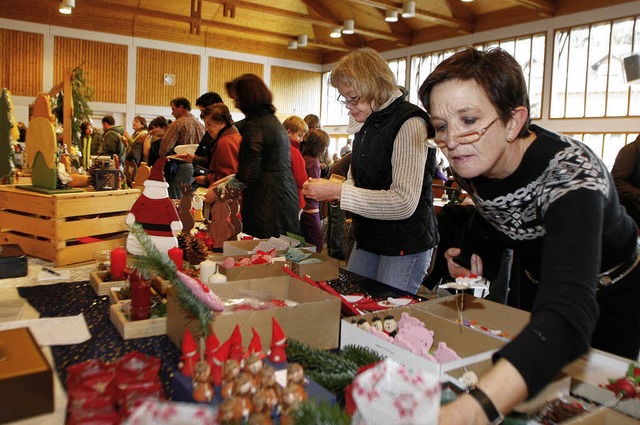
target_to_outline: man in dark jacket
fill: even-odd
[[[635,141],[623,147],[619,152],[617,156],[613,167],[611,171],[621,203],[626,209],[629,215],[640,225],[640,135]]]
[[[126,149],[126,145],[122,142],[122,137],[124,133],[124,127],[115,125],[115,120],[113,116],[108,115],[102,118],[103,133],[99,155],[103,155],[111,157],[115,154],[122,161],[124,160]]]

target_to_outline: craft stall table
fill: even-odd
[[[18,244],[26,254],[53,262],[54,267],[64,266],[92,261],[93,251],[106,250],[125,245],[128,232],[125,219],[140,193],[138,189],[99,191],[88,190],[64,191],[48,194],[22,188],[18,185],[0,186],[0,244]]]

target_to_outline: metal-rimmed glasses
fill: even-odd
[[[341,104],[346,106],[347,107],[352,107],[357,105],[360,98],[359,96],[349,97],[348,99],[346,98],[341,94],[340,93],[336,100]]]
[[[492,121],[484,127],[479,129],[461,133],[456,135],[449,136],[441,138],[439,137],[432,138],[427,140],[427,143],[432,146],[436,146],[440,148],[444,148],[447,147],[447,141],[452,140],[459,144],[471,144],[477,142],[500,117],[498,116]]]

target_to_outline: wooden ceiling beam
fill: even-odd
[[[556,8],[550,1],[546,0],[511,0],[517,4],[534,10],[542,17],[549,18],[555,15]]]
[[[342,26],[342,22],[336,19],[332,20],[320,17],[310,15],[257,4],[241,0],[234,0],[235,9],[246,9],[255,12],[261,12],[304,22],[329,28],[338,28]],[[360,34],[371,37],[384,39],[397,42],[401,44],[411,44],[411,38],[403,35],[394,34],[376,30],[360,26],[356,26],[355,31]],[[211,3],[224,4],[227,0],[203,0]]]
[[[441,25],[458,29],[461,33],[471,33],[473,30],[473,22],[471,21],[458,18],[453,18],[416,8],[415,14],[414,18],[415,18]],[[402,14],[402,7],[396,3],[389,0],[350,0],[350,1],[377,8],[395,10]],[[525,2],[530,0],[521,0]]]

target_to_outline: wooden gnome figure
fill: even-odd
[[[235,418],[240,417],[245,423],[253,409],[253,405],[251,400],[252,394],[252,383],[250,374],[247,372],[241,372],[236,379],[234,397],[236,404],[236,411]]]
[[[281,425],[294,425],[295,423],[294,413],[300,407],[300,402],[297,394],[297,390],[293,384],[287,384],[287,386],[283,389],[282,393],[282,397],[280,410],[281,418]]]
[[[219,340],[212,329],[206,339],[205,343],[204,360],[211,366],[214,355],[217,349],[219,348],[220,344]]]
[[[135,202],[126,218],[126,222],[130,227],[134,223],[140,223],[154,244],[160,252],[168,255],[168,250],[178,245],[177,234],[182,230],[183,226],[175,206],[168,194],[169,184],[165,181],[163,171],[166,158],[160,158],[155,164],[148,179],[144,183],[144,191]],[[127,239],[126,247],[128,252],[134,255],[146,255],[145,251],[135,236],[131,232]]]
[[[0,97],[0,184],[10,184],[14,183],[15,165],[14,159],[15,151],[14,143],[15,144],[19,135],[13,112],[13,105],[10,91],[3,87]]]
[[[205,360],[200,360],[195,364],[193,375],[193,391],[192,395],[195,402],[210,402],[214,395],[213,387],[211,386],[210,377],[211,369],[209,364]]]
[[[282,388],[276,383],[275,376],[275,370],[273,366],[269,365],[263,365],[261,372],[261,380],[258,391],[262,393],[265,399],[265,403],[268,405],[267,411],[275,414],[281,399]]]
[[[240,365],[244,359],[244,349],[242,343],[242,335],[240,330],[239,325],[236,325],[230,337],[230,349],[229,358],[232,359],[237,360]]]
[[[229,358],[230,346],[231,341],[227,340],[225,343],[221,344],[218,348],[214,353],[210,363],[212,370],[211,378],[214,386],[218,386],[222,385],[224,366],[226,362]]]
[[[298,363],[290,363],[287,368],[287,385],[291,385],[295,390],[299,404],[307,400],[307,393],[305,389],[304,382],[304,370],[302,366]]]
[[[226,400],[232,398],[235,393],[235,389],[236,379],[240,373],[240,365],[238,361],[232,359],[228,359],[224,365],[224,371],[221,388],[221,397]]]
[[[261,379],[261,371],[263,366],[263,362],[262,358],[261,353],[252,353],[247,357],[245,367],[244,369],[251,375],[252,387],[252,392],[255,393],[257,389],[260,385]]]
[[[262,347],[261,338],[259,334],[253,326],[252,328],[252,338],[247,348],[247,354],[249,355],[254,354],[258,354],[262,356]]]
[[[271,362],[275,364],[283,363],[287,361],[286,351],[285,353],[287,339],[285,334],[280,325],[274,317],[272,317],[272,337],[270,347],[271,348],[268,357]]]
[[[56,132],[54,127],[55,118],[51,113],[49,97],[41,92],[35,100],[33,110],[33,116],[30,120],[26,138],[27,167],[31,168],[32,172],[32,185],[38,187],[53,189],[57,188],[58,153]]]
[[[184,375],[188,377],[192,377],[193,375],[195,365],[198,361],[197,354],[197,346],[194,337],[188,329],[185,329],[183,336],[181,361],[179,365],[179,369]]]
[[[227,399],[222,401],[218,410],[217,420],[219,424],[226,425],[233,425],[239,422],[235,420],[234,415],[235,402],[231,399]]]

